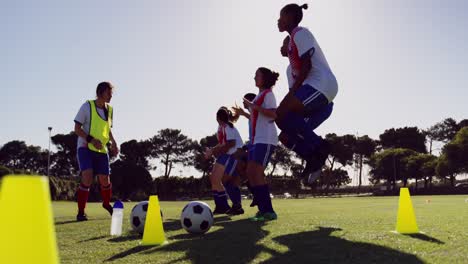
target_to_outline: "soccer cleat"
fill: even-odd
[[[263,217],[265,221],[268,221],[277,220],[278,217],[276,213],[274,212],[267,212],[263,214]]]
[[[226,214],[231,215],[239,215],[244,214],[244,211],[241,205],[240,204],[238,205],[233,205],[226,213]]]
[[[80,222],[83,221],[87,221],[88,219],[86,214],[83,213],[79,214],[81,213],[77,214],[76,219],[76,221]]]
[[[320,147],[314,154],[313,156],[308,159],[305,167],[301,175],[302,178],[307,179],[307,184],[311,184],[317,180],[320,177],[322,168],[325,164],[327,158],[330,153],[330,144],[326,141],[324,141]]]
[[[274,212],[270,212],[262,213],[258,212],[256,216],[250,218],[250,220],[256,222],[271,221],[275,220],[278,218],[276,213]]]
[[[113,208],[110,204],[104,205],[106,204],[102,204],[102,207],[108,211],[111,216],[112,216],[113,212]]]
[[[232,208],[228,207],[224,208],[219,207],[215,207],[215,210],[213,211],[213,215],[225,214]]]
[[[262,212],[258,211],[255,216],[249,218],[249,220],[250,220],[254,222],[260,221],[264,221],[265,220]]]

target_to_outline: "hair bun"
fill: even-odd
[[[307,10],[308,8],[308,4],[306,3],[304,4],[301,6],[300,6],[302,9]]]
[[[276,80],[279,78],[280,74],[276,72],[272,72],[272,73]]]

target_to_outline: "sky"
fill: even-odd
[[[86,100],[94,98],[96,85],[103,80],[111,81],[116,87],[112,101],[114,108],[113,134],[119,144],[132,139],[143,140],[154,136],[160,129],[169,128],[181,129],[184,134],[195,140],[214,133],[217,127],[215,112],[221,106],[239,104],[244,93],[258,91],[254,84],[253,77],[257,67],[264,66],[281,73],[280,79],[274,89],[278,102],[287,92],[285,72],[289,60],[281,57],[279,50],[285,34],[278,32],[276,24],[280,9],[290,1],[222,1],[218,0],[132,1],[107,0],[99,1],[11,1],[1,0],[0,5],[0,86],[2,97],[0,145],[15,139],[47,149],[49,126],[53,127],[52,134],[71,132],[74,125],[73,120],[79,108]],[[301,25],[310,29],[319,43],[340,85],[333,114],[317,131],[321,136],[327,133],[367,135],[375,139],[387,128],[409,126],[428,127],[448,117],[458,120],[468,117],[466,104],[468,83],[468,53],[465,48],[468,43],[468,2],[461,0],[438,1],[434,0],[318,0],[310,1]],[[247,138],[247,124],[245,118],[236,124],[243,137]]]

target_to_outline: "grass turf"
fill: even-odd
[[[234,217],[218,216],[209,232],[200,236],[190,235],[181,228],[179,218],[182,209],[186,202],[161,202],[164,219],[165,234],[170,244],[159,247],[143,247],[138,245],[141,237],[130,232],[129,215],[134,203],[125,203],[124,235],[120,237],[110,237],[110,217],[100,204],[88,203],[87,212],[90,220],[86,222],[75,222],[76,204],[69,202],[53,202],[58,245],[62,263],[100,263],[104,262],[123,263],[373,263],[466,263],[468,258],[468,210],[467,195],[459,196],[416,196],[412,198],[419,228],[423,233],[415,235],[402,235],[394,233],[398,202],[398,197],[323,198],[279,200],[272,200],[279,220],[263,223],[251,222],[246,218],[255,214],[256,210],[248,207],[249,201],[243,201],[246,214]]]

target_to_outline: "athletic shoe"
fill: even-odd
[[[263,212],[262,214],[259,210],[255,215],[255,216],[249,218],[249,220],[253,221],[254,222],[260,221],[264,221]]]
[[[272,221],[277,219],[278,218],[276,213],[274,212],[270,212],[262,213],[258,212],[256,215],[256,216],[250,218],[251,221],[257,222]]]
[[[243,211],[242,205],[238,204],[239,205],[233,205],[226,213],[226,214],[231,215],[239,215],[244,214],[244,209]]]
[[[213,214],[214,215],[226,214],[231,208],[229,207],[223,208],[219,207],[215,207],[215,211],[214,209]]]
[[[307,179],[307,184],[311,184],[317,180],[320,177],[322,168],[325,164],[326,160],[328,157],[330,153],[330,145],[327,141],[323,141],[323,142],[318,150],[308,159],[305,167],[301,175],[302,178]]]
[[[277,220],[278,217],[276,213],[274,212],[267,212],[263,214],[263,216],[266,222],[267,221]]]
[[[81,213],[77,214],[76,219],[76,221],[80,222],[82,221],[86,221],[88,220],[87,215],[83,213],[81,214],[79,214]]]
[[[110,204],[104,205],[106,204],[102,204],[102,207],[108,211],[111,216],[112,216],[113,212],[113,208]]]

